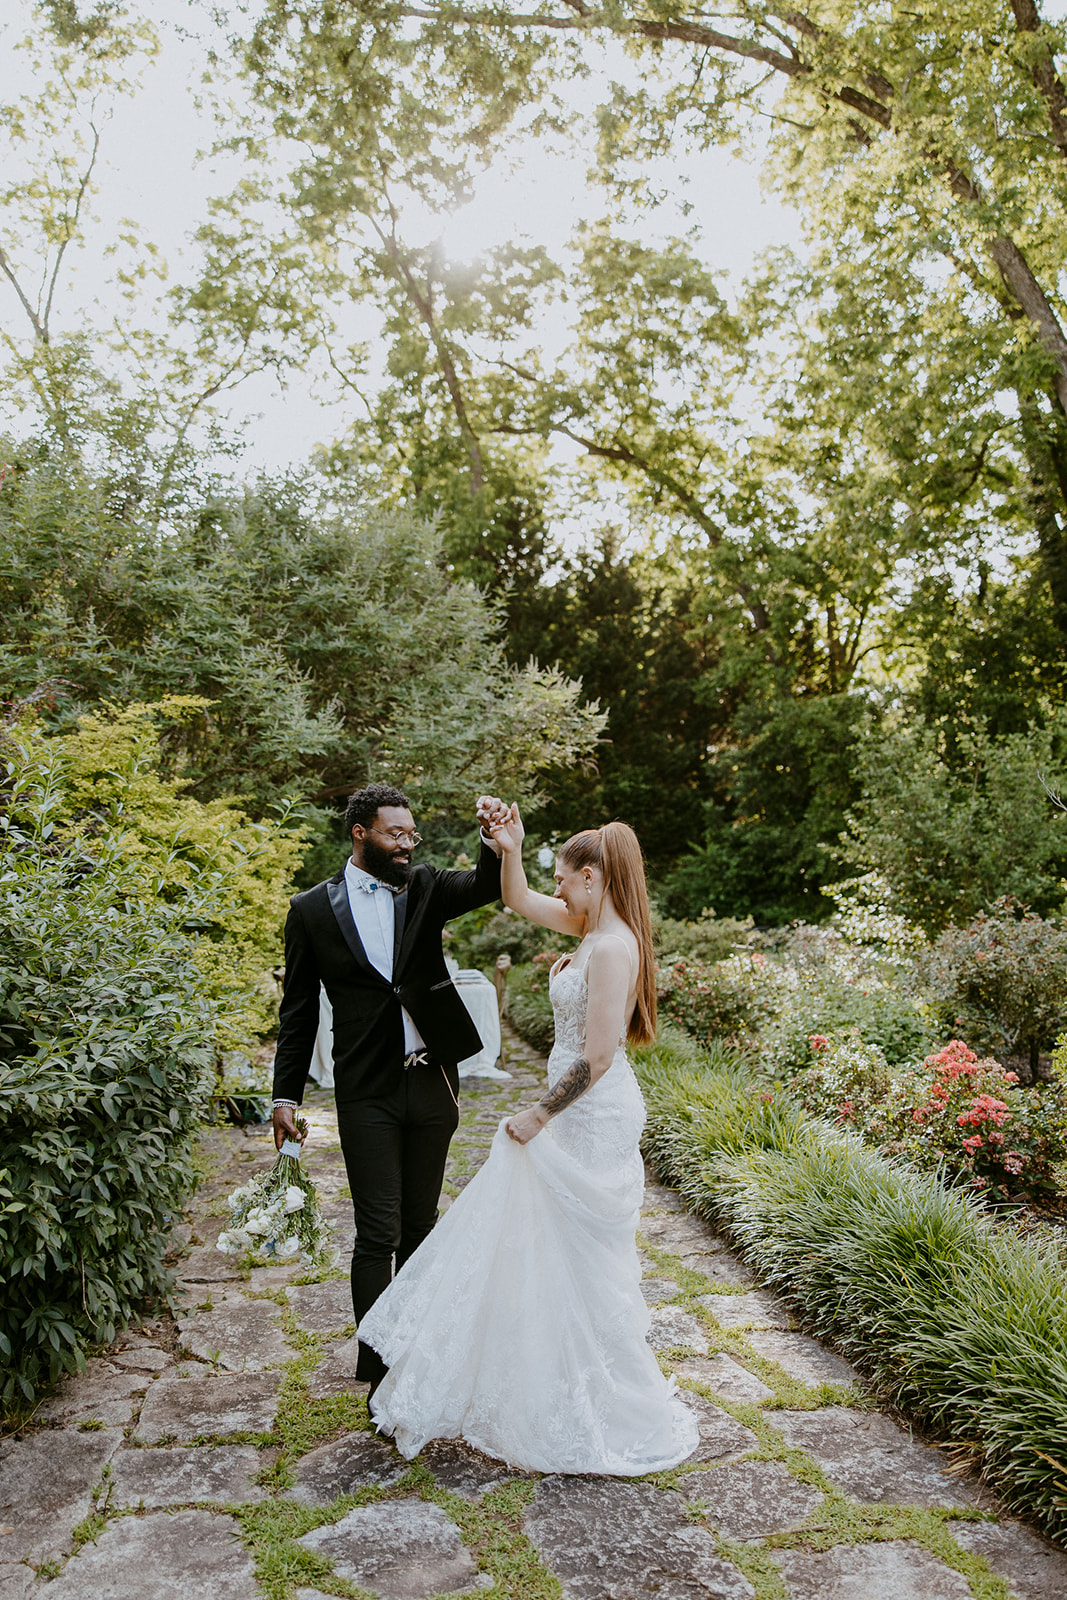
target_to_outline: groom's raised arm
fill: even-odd
[[[500,847],[485,830],[485,820],[503,809],[503,803],[494,797],[480,795],[477,805],[477,815],[480,825],[480,847],[478,860],[473,870],[440,870],[435,877],[435,890],[443,921],[448,920],[500,898],[501,860]]]

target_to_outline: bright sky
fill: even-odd
[[[140,9],[158,28],[163,46],[157,61],[147,69],[141,90],[121,104],[105,130],[94,208],[98,221],[90,231],[87,248],[71,258],[58,301],[60,326],[76,326],[91,301],[104,313],[118,305],[114,259],[105,249],[126,217],[135,220],[141,236],[159,246],[173,280],[189,270],[189,239],[206,212],[209,196],[223,192],[238,169],[193,161],[196,150],[208,148],[217,133],[210,112],[196,103],[208,45],[217,39],[206,6],[187,0],[145,0]],[[560,251],[579,220],[604,213],[603,199],[585,185],[583,153],[566,160],[533,144],[517,169],[486,172],[471,203],[449,219],[408,216],[404,222],[411,243],[441,236],[453,257],[465,260],[498,243],[521,240],[542,242],[553,253]],[[798,240],[795,214],[761,195],[756,168],[714,149],[687,173],[666,173],[667,181],[694,206],[688,225],[678,218],[677,231],[697,221],[705,235],[708,264],[740,277],[766,245]],[[273,376],[253,376],[227,402],[228,419],[246,438],[245,469],[304,461],[315,445],[327,442],[342,432],[352,402],[333,399],[312,379],[296,373],[282,392]],[[0,31],[0,48],[27,33],[33,0],[9,0],[8,19]],[[12,290],[0,283],[0,308],[6,327],[18,315]],[[4,48],[8,72],[4,98],[17,90],[20,57]],[[593,79],[578,87],[592,105],[599,84]]]

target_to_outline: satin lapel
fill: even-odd
[[[406,922],[407,902],[407,889],[393,897],[394,919],[393,972],[395,977],[400,964],[400,950]]]
[[[339,881],[331,880],[327,885],[330,904],[345,941],[354,957],[366,971],[381,979],[381,976],[369,961],[357,931],[350,907],[346,883],[343,878]]]

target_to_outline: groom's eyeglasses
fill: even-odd
[[[365,831],[377,833],[392,840],[393,844],[406,844],[413,848],[421,844],[423,836],[417,832],[409,832],[398,829],[383,830],[376,828],[369,828]]]

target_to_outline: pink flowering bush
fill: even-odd
[[[717,1040],[736,1045],[752,1045],[780,1012],[784,992],[794,975],[759,952],[743,952],[713,964],[685,958],[659,970],[658,989],[661,1013],[679,1022],[702,1044]]]
[[[966,1179],[973,1191],[1002,1199],[1056,1186],[1067,1155],[1067,1101],[1061,1084],[1023,1088],[1017,1077],[994,1060],[980,1058],[960,1040],[954,1040],[916,1065],[890,1071],[882,1053],[853,1032],[832,1037],[814,1035],[810,1038],[811,1064],[789,1084],[806,1109],[853,1128],[868,1142],[926,1167],[943,1166],[949,1173]]]

